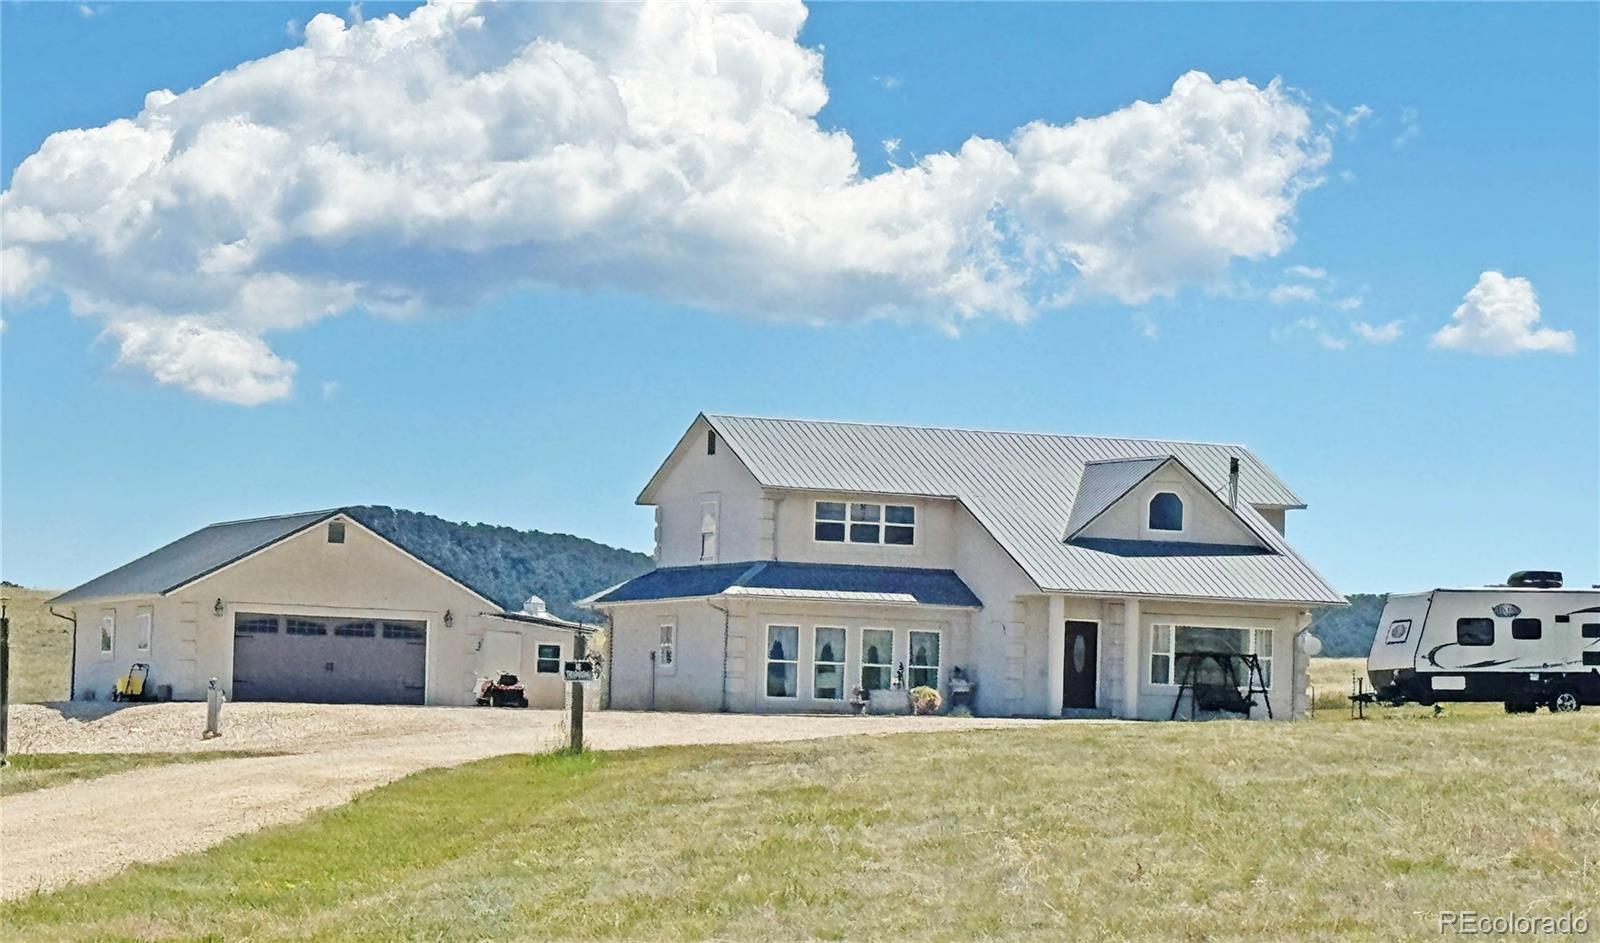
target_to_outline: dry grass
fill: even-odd
[[[21,901],[0,911],[13,939],[101,938],[398,939],[1095,939],[1436,939],[1440,909],[1600,914],[1600,711],[1576,716],[1396,713],[1379,722],[1051,725],[1033,729],[893,736],[755,746],[681,747],[575,757],[505,757],[409,778],[300,825],[278,828],[90,886]]]
[[[10,699],[20,703],[66,700],[70,681],[71,623],[48,614],[45,601],[57,595],[57,591],[29,589],[7,586],[0,589],[0,595],[5,597],[10,626]]]

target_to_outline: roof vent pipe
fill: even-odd
[[[1238,457],[1230,457],[1229,464],[1228,499],[1229,509],[1237,509],[1240,463]]]

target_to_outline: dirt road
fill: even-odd
[[[500,754],[549,751],[560,743],[562,714],[552,711],[495,711],[479,709],[251,704],[228,705],[224,739],[198,741],[192,705],[160,704],[76,717],[37,714],[51,709],[24,705],[26,717],[17,718],[19,752],[136,752],[185,749],[284,750],[288,756],[229,757],[221,751],[215,761],[152,767],[10,796],[0,811],[0,900],[101,878],[137,861],[152,861],[206,848],[232,836],[296,820],[421,769],[453,765]],[[778,741],[837,736],[1026,725],[1038,721],[934,717],[860,717],[634,713],[606,711],[588,714],[586,728],[591,749],[620,749],[662,745]]]

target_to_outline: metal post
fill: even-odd
[[[209,682],[207,694],[207,712],[206,727],[203,737],[208,739],[220,736],[220,716],[223,699],[223,693],[218,686],[218,681],[214,676]]]
[[[9,619],[6,613],[6,600],[0,596],[0,766],[8,765],[9,672]]]
[[[584,683],[572,680],[569,685],[571,694],[570,723],[570,751],[575,754],[582,753],[584,748],[583,735],[583,715]],[[585,659],[587,634],[580,632],[575,634],[574,651],[574,661],[580,662]]]

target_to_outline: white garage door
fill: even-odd
[[[284,701],[326,703],[423,704],[426,642],[426,622],[405,620],[346,619],[268,613],[236,613],[235,621],[233,699],[244,701]]]

